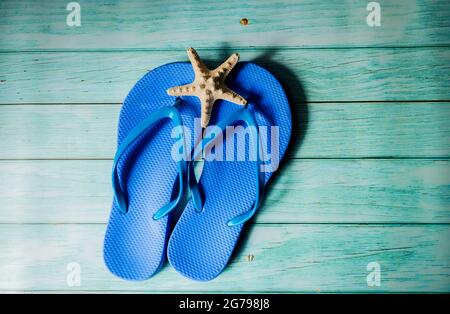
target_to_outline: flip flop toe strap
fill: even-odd
[[[260,153],[260,141],[258,127],[252,113],[248,107],[237,111],[229,117],[220,121],[217,125],[222,133],[226,131],[226,127],[241,121],[245,123],[247,127],[251,127],[250,132],[250,143],[254,145],[257,157],[255,165],[256,179],[256,197],[251,209],[248,211],[233,218],[227,222],[228,227],[235,226],[244,223],[253,217],[256,211],[260,206],[264,189],[265,179],[265,174],[261,169],[262,163]],[[205,136],[195,150],[193,161],[188,164],[188,183],[191,194],[194,207],[197,212],[202,212],[204,205],[204,196],[201,190],[201,188],[195,176],[194,169],[194,165],[203,148],[205,148],[209,145],[214,142],[215,136],[211,137]]]
[[[158,122],[164,119],[170,119],[176,127],[181,126],[182,128],[182,121],[181,116],[176,107],[182,100],[178,98],[175,102],[174,106],[170,106],[164,107],[154,112],[132,129],[119,146],[115,155],[112,171],[112,184],[114,196],[119,209],[123,213],[128,213],[128,200],[127,193],[121,187],[118,172],[118,163],[125,152],[137,139]],[[187,164],[185,159],[182,159],[177,162],[179,191],[177,197],[162,207],[154,214],[153,219],[157,220],[165,216],[177,206],[181,200],[185,191],[186,185],[185,179],[186,177]],[[184,134],[182,131],[180,135],[183,145],[183,152],[186,152],[186,146]]]

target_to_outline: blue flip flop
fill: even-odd
[[[173,138],[174,127],[193,129],[194,117],[200,116],[200,105],[194,97],[177,98],[167,95],[166,91],[169,87],[189,83],[195,78],[192,66],[188,63],[182,62],[163,65],[149,72],[132,88],[121,109],[118,130],[118,146],[114,161],[112,178],[114,195],[112,208],[104,242],[104,261],[111,272],[119,277],[130,280],[142,280],[147,279],[157,272],[165,260],[171,213],[179,204],[186,189],[186,160],[175,161],[171,153],[175,142],[181,140],[185,144],[182,150],[189,152],[194,140],[183,139],[183,131]]]
[[[245,224],[255,213],[260,204],[264,188],[278,165],[287,148],[291,131],[291,114],[289,104],[283,88],[273,75],[263,68],[255,64],[243,62],[237,65],[226,81],[228,86],[248,100],[248,104],[246,108],[224,101],[216,101],[210,124],[216,126],[206,129],[207,134],[201,143],[204,148],[212,145],[208,159],[208,149],[205,149],[205,160],[199,183],[195,177],[192,163],[188,165],[189,185],[192,196],[175,227],[170,237],[167,250],[170,264],[181,274],[192,279],[202,281],[212,280],[220,274],[227,264]],[[233,145],[239,136],[245,136],[246,131],[248,139],[245,149],[238,145]],[[219,152],[226,157],[234,156],[234,161],[210,160],[218,157]],[[240,125],[231,136],[226,134],[227,127]],[[265,166],[265,172],[261,172],[261,166]],[[251,158],[256,151],[257,158]],[[274,148],[268,149],[274,144]]]

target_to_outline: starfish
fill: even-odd
[[[209,70],[202,61],[196,51],[192,48],[188,48],[187,53],[194,70],[195,78],[193,82],[189,84],[170,88],[167,91],[168,94],[174,96],[195,96],[200,99],[201,107],[201,126],[205,129],[210,120],[213,107],[215,101],[220,99],[232,102],[239,105],[245,106],[248,102],[241,96],[227,87],[224,82],[227,76],[235,66],[239,59],[239,55],[236,53],[233,54],[224,62],[220,66],[213,70]]]

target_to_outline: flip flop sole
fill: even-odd
[[[165,261],[165,252],[171,218],[167,216],[157,220],[152,219],[155,212],[169,202],[178,191],[173,191],[177,178],[177,165],[171,154],[171,150],[175,141],[171,136],[173,126],[170,121],[165,120],[157,123],[136,141],[124,154],[118,164],[118,172],[119,180],[123,190],[127,193],[129,202],[127,214],[122,213],[114,199],[104,242],[104,261],[110,271],[119,277],[130,280],[142,280],[147,279],[157,272]],[[176,97],[168,96],[165,90],[170,87],[190,83],[195,77],[190,63],[170,63],[157,68],[147,73],[142,79],[137,82],[128,95],[121,109],[118,130],[118,146],[129,133],[143,120],[153,112],[165,106],[172,106]],[[194,117],[200,116],[200,107],[198,101],[194,98],[190,97],[183,100],[182,105],[178,107],[185,127],[192,128]]]
[[[243,228],[243,224],[230,227],[226,224],[233,218],[250,210],[256,198],[256,183],[255,162],[248,159],[250,151],[247,146],[245,155],[247,161],[205,161],[199,184],[202,188],[204,196],[204,204],[202,212],[196,212],[191,199],[176,225],[169,240],[168,249],[168,258],[171,264],[179,273],[194,280],[205,281],[211,280],[220,274],[228,263]],[[253,63],[239,63],[227,82],[228,86],[246,98],[253,108],[255,120],[259,127],[264,126],[270,131],[270,127],[279,126],[279,160],[284,155],[290,138],[291,128],[291,114],[289,104],[283,88],[273,75],[263,68]],[[239,106],[226,102],[217,102],[214,108],[211,124],[224,119],[239,110]],[[221,151],[226,158],[226,149],[219,143],[215,148],[215,154]],[[272,142],[269,134],[263,149],[267,151]],[[265,172],[265,179],[266,184],[274,172]],[[236,159],[239,147],[235,145],[234,152]]]

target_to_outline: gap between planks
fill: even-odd
[[[313,101],[303,102],[293,101],[292,103],[296,105],[321,104],[334,104],[332,103],[341,104],[349,103],[352,104],[362,104],[366,103],[370,104],[377,103],[450,103],[450,99],[440,99],[420,100],[416,100],[411,100],[352,100],[341,100]],[[119,106],[123,103],[112,102],[114,103],[102,102],[88,102],[90,103],[82,102],[71,102],[63,103],[65,102],[57,103],[24,102],[22,103],[0,103],[0,106],[41,106],[39,105],[46,106],[97,106],[101,105],[110,106],[114,105]]]
[[[284,223],[276,222],[254,222],[250,221],[247,225],[256,226],[276,226],[280,227],[288,225],[307,226],[314,225],[312,226],[323,225],[334,225],[344,227],[346,226],[354,228],[355,227],[395,227],[412,226],[410,227],[419,226],[449,226],[450,222],[381,222],[309,222],[305,223],[291,222],[282,222]],[[106,227],[108,223],[100,222],[58,222],[54,223],[48,222],[0,222],[0,226],[5,225],[9,226],[14,225],[35,225],[39,226],[43,225],[54,226],[62,226],[69,225],[67,226],[77,225],[102,226]]]
[[[266,52],[282,50],[342,50],[365,49],[434,49],[449,48],[450,45],[446,44],[438,44],[428,45],[391,45],[369,46],[361,45],[341,47],[337,46],[319,47],[311,47],[275,46],[232,46],[224,48],[210,47],[196,47],[196,50],[201,51],[222,51],[227,50],[250,51],[257,51]],[[24,49],[0,49],[0,54],[4,53],[7,54],[34,53],[38,54],[43,53],[77,53],[106,52],[169,52],[184,51],[184,48],[132,48],[128,47],[126,48],[113,48],[91,49],[84,48],[78,49],[30,49],[32,50]]]
[[[388,161],[395,160],[428,161],[426,160],[435,161],[448,161],[450,158],[450,156],[445,157],[439,156],[435,157],[405,156],[381,156],[359,157],[339,157],[288,157],[282,160],[378,160],[382,161],[384,160]],[[0,161],[63,161],[113,161],[113,158],[0,158]]]

